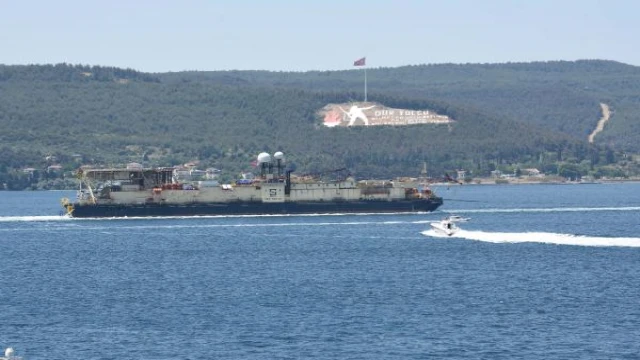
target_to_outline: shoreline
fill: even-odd
[[[428,186],[448,187],[452,186],[479,185],[564,185],[583,185],[606,184],[629,183],[640,183],[640,177],[632,177],[634,178],[622,179],[602,179],[590,181],[572,181],[556,178],[537,179],[521,178],[520,179],[516,178],[498,179],[494,178],[475,178],[468,182],[459,183],[453,182],[441,182],[429,183]],[[78,189],[74,187],[75,188],[63,189],[34,189],[12,190],[4,189],[0,188],[0,192],[33,191],[42,191],[63,192],[74,191]],[[408,182],[416,186],[425,185],[425,182],[416,181]]]

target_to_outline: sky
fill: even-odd
[[[63,63],[122,67],[150,73],[186,71],[243,70],[296,71],[353,69],[353,62],[365,56],[368,68],[441,63],[497,63],[589,59],[605,59],[640,66],[640,49],[637,45],[640,33],[640,1],[628,0],[415,0],[321,0],[174,0],[56,0],[0,0],[0,64],[13,65]]]

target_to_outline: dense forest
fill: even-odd
[[[586,175],[615,177],[636,176],[639,171],[634,154],[640,151],[640,68],[609,61],[590,61],[507,64],[429,65],[368,69],[369,100],[395,108],[435,111],[456,120],[452,125],[427,125],[324,128],[317,111],[327,104],[363,100],[363,70],[290,73],[286,72],[232,71],[149,74],[129,69],[63,64],[0,67],[0,189],[57,188],[68,187],[78,166],[119,166],[134,161],[150,166],[169,166],[196,161],[200,167],[217,167],[230,179],[242,171],[252,171],[251,163],[259,152],[285,151],[288,166],[303,174],[346,167],[358,178],[390,178],[396,176],[417,176],[425,161],[432,177],[464,168],[473,177],[487,176],[496,169],[511,173],[527,167],[572,178]],[[600,103],[608,104],[613,114],[593,144],[586,141],[602,115]]]

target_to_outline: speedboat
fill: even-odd
[[[459,229],[456,224],[455,221],[450,220],[449,218],[445,218],[439,222],[436,222],[430,223],[430,226],[438,233],[450,236],[454,235]]]
[[[14,349],[10,347],[8,348],[6,348],[4,353],[4,357],[0,356],[0,360],[22,360],[23,358],[19,356],[15,356],[14,353]]]

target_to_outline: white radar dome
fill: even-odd
[[[281,152],[279,151],[274,154],[274,159],[279,160],[285,159],[284,158],[284,154]]]
[[[264,152],[259,154],[257,159],[259,163],[266,163],[271,162],[271,157],[268,153]]]

